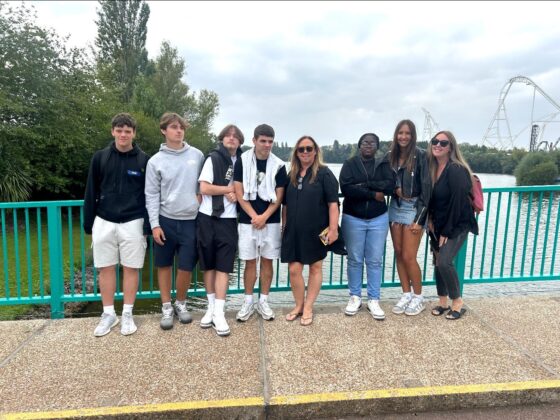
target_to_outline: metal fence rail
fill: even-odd
[[[0,305],[47,304],[51,306],[51,317],[58,318],[64,317],[64,303],[69,302],[101,300],[96,271],[93,267],[90,248],[91,238],[85,235],[83,229],[83,200],[38,202],[0,203],[1,233],[0,266],[3,279],[0,283]],[[546,186],[497,188],[484,189],[486,210],[478,216],[479,236],[470,235],[457,257],[456,264],[462,284],[555,280],[560,280],[560,257],[557,257],[560,225],[560,186]],[[329,254],[323,265],[323,289],[347,288],[345,257]],[[145,264],[139,275],[138,299],[159,298],[153,256],[153,244],[150,236]],[[383,287],[400,286],[390,234],[386,242],[383,263]],[[418,257],[425,286],[434,284],[431,257],[425,235],[420,246]],[[288,291],[290,287],[287,265],[277,262],[271,291]],[[235,271],[230,280],[229,293],[243,293],[241,265],[238,260]],[[204,289],[200,273],[196,269],[189,295],[204,295]],[[119,269],[117,271],[117,299],[122,299]]]

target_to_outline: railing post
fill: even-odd
[[[47,226],[49,250],[49,268],[50,280],[51,310],[51,318],[56,319],[64,318],[64,306],[61,298],[64,292],[64,283],[62,267],[62,237],[61,208],[57,205],[47,205],[47,216],[48,226]]]
[[[465,276],[466,260],[467,252],[468,236],[467,232],[467,237],[463,243],[455,259],[455,264],[459,282],[461,297],[463,294],[463,289]]]

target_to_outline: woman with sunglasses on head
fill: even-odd
[[[398,274],[403,292],[403,295],[391,311],[396,314],[417,315],[425,309],[422,293],[421,271],[417,259],[417,253],[427,218],[427,210],[431,193],[431,183],[425,151],[416,146],[417,136],[414,123],[409,120],[401,120],[396,127],[391,147],[384,159],[389,162],[395,177],[395,189],[392,196],[389,211],[390,230],[396,258]]]
[[[472,171],[460,152],[457,142],[453,134],[448,131],[440,131],[432,138],[428,151],[429,170],[433,186],[433,190],[429,208],[429,221],[428,226],[431,238],[431,247],[434,255],[436,287],[439,299],[439,305],[432,309],[432,315],[439,316],[447,312],[446,318],[452,320],[459,319],[465,312],[457,273],[453,261],[467,237],[468,233],[478,234],[478,226],[471,203],[469,195],[472,187]],[[450,308],[448,304],[448,296],[453,301]]]
[[[389,195],[393,192],[395,184],[389,163],[380,159],[376,161],[375,155],[379,147],[379,137],[373,133],[365,133],[358,140],[358,153],[353,157],[345,161],[340,172],[340,186],[344,199],[343,203],[342,230],[345,239],[348,256],[347,274],[350,298],[345,309],[345,315],[354,316],[360,309],[362,305],[362,274],[365,260],[367,278],[367,294],[368,298],[367,309],[375,320],[385,320],[385,314],[379,304],[384,248],[389,228],[387,208],[384,195]]]
[[[319,146],[311,136],[303,136],[297,142],[292,152],[288,186],[286,186],[282,212],[283,233],[281,251],[281,261],[288,263],[291,287],[296,305],[286,316],[286,320],[293,321],[301,316],[300,325],[307,326],[313,322],[313,305],[320,291],[322,283],[322,262],[327,254],[327,248],[320,237],[321,232],[328,227],[328,232],[325,239],[326,245],[334,243],[338,238],[339,203],[338,198],[338,182],[330,169],[323,164]],[[309,265],[309,277],[306,295],[303,273],[303,265]]]

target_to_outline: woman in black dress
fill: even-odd
[[[450,131],[439,131],[432,140],[428,152],[429,169],[433,185],[432,195],[429,206],[429,220],[428,227],[431,239],[431,246],[434,254],[435,268],[434,272],[439,300],[439,305],[433,308],[432,315],[439,316],[447,312],[446,318],[452,320],[458,319],[465,313],[458,276],[453,261],[467,237],[468,233],[478,234],[478,227],[469,196],[472,186],[472,176],[470,168],[460,153],[456,139]],[[448,305],[448,298],[452,300],[450,308]]]
[[[309,136],[303,136],[297,142],[292,152],[289,179],[285,192],[282,214],[283,232],[281,254],[281,261],[289,263],[290,282],[296,306],[285,318],[290,322],[301,316],[300,324],[306,326],[313,322],[313,305],[320,291],[322,283],[322,263],[327,254],[327,247],[319,236],[324,229],[328,227],[328,232],[325,239],[326,244],[333,244],[338,238],[339,205],[338,198],[338,183],[333,173],[322,162],[321,151],[314,139]],[[306,295],[303,273],[303,265],[309,265],[309,277]]]

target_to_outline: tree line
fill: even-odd
[[[215,136],[210,130],[219,109],[218,94],[208,90],[193,92],[183,80],[186,64],[176,48],[166,41],[162,42],[157,58],[149,60],[146,48],[147,28],[150,12],[148,4],[142,0],[121,1],[99,1],[96,21],[98,30],[94,48],[69,48],[66,38],[38,24],[35,9],[24,4],[0,1],[0,123],[0,201],[21,201],[31,199],[82,198],[90,159],[94,151],[104,147],[111,141],[110,118],[118,112],[130,112],[138,122],[136,143],[150,155],[157,151],[162,140],[158,120],[166,110],[185,115],[191,125],[188,134],[189,142],[207,153],[212,147]]]

